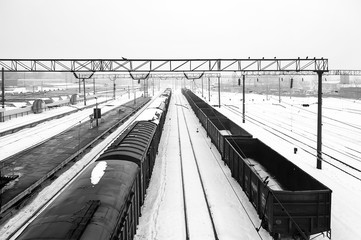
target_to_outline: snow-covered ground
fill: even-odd
[[[361,181],[324,162],[321,170],[316,169],[316,154],[309,149],[305,151],[305,143],[316,146],[316,124],[317,98],[308,98],[282,97],[282,102],[278,104],[278,97],[270,95],[267,101],[266,96],[251,94],[246,94],[246,123],[242,123],[242,117],[231,110],[237,109],[242,112],[242,94],[236,94],[222,93],[221,106],[220,111],[258,138],[327,186],[333,191],[332,198],[332,239],[361,239],[361,232],[357,230],[361,223],[361,206],[358,202],[361,197]],[[184,222],[181,183],[180,176],[179,149],[176,110],[180,115],[180,123],[183,127],[181,133],[182,142],[189,139],[184,127],[184,120],[181,114],[180,103],[187,107],[186,101],[177,91],[173,97],[165,124],[158,155],[144,205],[141,219],[135,239],[184,239]],[[254,228],[259,227],[260,221],[248,199],[236,181],[231,177],[228,167],[224,165],[216,148],[211,144],[199,122],[188,105],[188,109],[184,108],[191,138],[196,148],[196,154],[204,180],[217,230],[221,239],[272,239],[263,228],[258,235]],[[360,173],[344,166],[327,157],[327,153],[359,169],[360,153],[358,149],[361,140],[359,128],[361,124],[361,106],[360,102],[347,99],[325,98],[323,102],[323,114],[324,118],[323,131],[323,156],[331,162],[360,178]],[[279,137],[269,132],[267,127],[261,127],[252,122],[248,117],[257,119],[297,139],[302,139],[302,143],[283,140]],[[15,218],[2,227],[0,231],[1,238],[10,232],[15,222],[19,222],[35,206],[30,206]],[[193,229],[199,229],[199,239],[203,239],[203,221],[194,221]],[[216,92],[212,92],[211,104],[218,104],[218,97]],[[66,182],[71,178],[65,175],[55,181]],[[189,175],[186,183],[192,183],[198,181]],[[321,235],[313,239],[328,239]],[[310,107],[302,107],[303,103],[308,103]],[[298,152],[294,155],[294,147],[298,147]],[[48,196],[47,189],[42,197]],[[236,106],[230,108],[222,104]],[[87,117],[90,113],[86,113],[83,118]],[[337,118],[337,121],[326,118]],[[193,168],[192,164],[184,165]],[[197,210],[195,216],[200,214]],[[92,150],[89,154],[95,154]],[[202,219],[206,216],[198,216]],[[347,155],[343,154],[348,151]]]

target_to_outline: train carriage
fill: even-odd
[[[72,183],[67,190],[63,193],[43,212],[25,229],[18,239],[111,239],[119,233],[122,225],[126,225],[133,221],[135,216],[140,210],[140,205],[137,201],[139,193],[136,191],[137,185],[137,177],[139,170],[138,166],[134,163],[126,161],[110,161],[95,162],[84,171],[77,181]],[[127,231],[134,232],[136,228],[127,228]],[[136,207],[130,208],[132,203]],[[127,204],[130,199],[131,204]],[[112,192],[112,196],[108,195]]]
[[[186,89],[182,89],[182,92],[185,96],[215,145],[221,154],[223,160],[229,167],[231,171],[232,177],[236,179],[246,194],[262,220],[262,225],[266,229],[276,238],[294,236],[300,236],[307,239],[310,235],[322,232],[327,232],[330,238],[331,216],[331,197],[332,191],[321,183],[275,151],[257,139],[255,139],[246,131],[214,109],[209,107],[203,107],[209,105],[198,101],[202,100],[192,92]]]
[[[149,183],[151,174],[154,164],[156,152],[155,150],[158,146],[157,142],[159,142],[160,135],[156,135],[157,125],[156,123],[145,121],[141,121],[135,123],[118,139],[100,156],[98,160],[121,159],[135,162],[140,168],[140,173],[139,180],[141,192],[140,199],[140,203],[143,204],[145,193]]]
[[[330,230],[331,204],[331,190],[305,172],[297,166],[257,139],[247,139],[239,138],[234,138],[226,139],[226,152],[225,157],[231,162],[230,167],[233,177],[237,180],[256,209],[258,213],[264,220],[264,225],[272,234],[289,235],[299,234],[300,230],[309,236],[309,235]]]
[[[183,93],[186,97],[193,107],[193,109],[200,121],[203,126],[206,130],[208,136],[210,136],[212,143],[216,146],[220,153],[223,160],[224,156],[224,142],[226,137],[233,136],[239,136],[248,138],[252,138],[252,135],[232,121],[219,112],[214,108],[205,102],[200,98],[192,92],[188,90],[183,90]],[[228,162],[225,163],[228,165]]]
[[[141,209],[150,180],[156,157],[158,147],[160,140],[162,127],[169,102],[166,97],[165,109],[152,109],[153,113],[159,113],[136,121],[118,137],[104,153],[93,163],[74,181],[22,232],[18,239],[82,239],[86,240],[105,239],[119,239],[124,240],[133,239],[139,220]],[[172,94],[168,90],[167,97]]]

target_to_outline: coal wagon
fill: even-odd
[[[231,137],[225,140],[225,159],[228,164],[233,176],[240,185],[257,211],[263,222],[263,226],[274,236],[286,236],[303,235],[308,236],[321,232],[330,231],[331,219],[331,190],[304,171],[258,139],[247,139],[239,137]]]
[[[306,239],[311,235],[323,232],[327,232],[329,238],[331,234],[331,190],[290,161],[262,142],[258,139],[253,138],[251,134],[246,131],[213,108],[189,90],[183,89],[182,91],[197,116],[221,154],[224,161],[230,168],[232,176],[238,182],[256,210],[262,222],[262,226],[269,231],[270,234],[276,238],[290,237]]]
[[[232,136],[239,136],[247,138],[252,138],[252,135],[241,127],[219,112],[214,108],[205,102],[191,91],[184,89],[183,92],[192,107],[193,110],[199,119],[202,125],[206,130],[207,134],[211,139],[212,143],[216,146],[223,159],[224,153],[224,142],[227,137]]]

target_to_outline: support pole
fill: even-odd
[[[147,97],[145,96],[146,92],[146,79],[144,79],[144,90],[143,97]]]
[[[195,80],[198,79],[202,78],[204,74],[204,71],[201,75],[197,76],[193,76],[189,77],[186,73],[183,73],[186,79],[191,81],[191,90],[194,92],[196,92],[195,84]]]
[[[2,85],[1,87],[2,91],[1,89],[2,93],[2,108],[5,108],[5,77],[4,68],[2,68]]]
[[[219,109],[221,107],[220,96],[220,76],[218,76],[218,91],[219,105]]]
[[[243,109],[242,122],[245,123],[245,75],[243,75],[242,83],[243,87]]]
[[[85,89],[85,79],[91,79],[94,74],[94,72],[92,72],[89,76],[85,77],[80,75],[78,76],[74,71],[73,74],[76,79],[78,79],[79,83],[79,93],[81,93],[81,81],[83,81],[84,97],[84,103],[86,107],[86,97],[85,92],[86,94]]]
[[[148,78],[150,74],[150,71],[145,77],[141,76],[143,77],[134,77],[131,73],[130,71],[129,73],[132,79],[132,85],[134,93],[134,105],[136,102],[136,92],[134,88],[134,80],[137,80],[139,85],[140,81],[140,80],[144,80],[144,90],[143,97],[145,97],[145,93],[146,81]],[[140,88],[141,90],[141,87]]]
[[[100,126],[99,125],[98,118],[100,116],[97,116],[96,119],[96,127]],[[97,97],[95,97],[96,101],[96,109],[99,109],[98,108]],[[99,110],[95,110],[97,111]],[[95,116],[94,115],[94,117],[95,117]]]
[[[210,79],[208,76],[208,98],[209,100],[208,101],[210,102]]]
[[[152,96],[154,96],[154,78],[152,78],[152,86],[153,84],[152,89]]]
[[[203,92],[203,77],[201,78],[202,90],[202,99],[204,95]]]
[[[117,78],[114,78],[113,85],[113,97],[114,101],[116,98],[116,81],[115,83],[116,79]]]
[[[85,79],[82,79],[83,83],[84,99],[84,106],[86,106],[86,97],[85,84]],[[80,79],[79,80],[80,82]]]
[[[79,83],[79,95],[81,92],[81,81],[82,80],[78,79]],[[43,86],[42,89],[43,91]]]
[[[279,80],[279,103],[281,103],[281,85],[280,81],[281,83],[281,78],[277,79]]]
[[[95,96],[96,94],[95,82],[95,78],[93,78],[93,90]]]
[[[317,126],[317,169],[322,169],[322,76],[323,72],[321,71],[319,71],[317,72],[318,76],[318,107]]]
[[[132,87],[134,95],[134,104],[136,104],[136,92],[134,86],[134,80],[132,80]]]

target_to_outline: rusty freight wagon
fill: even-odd
[[[328,232],[330,237],[331,213],[331,190],[287,159],[262,142],[258,139],[248,139],[236,137],[226,139],[225,144],[225,157],[233,176],[242,188],[255,208],[259,216],[262,220],[263,227],[269,231],[274,237],[287,236],[300,236],[307,239],[310,235],[322,232]]]

